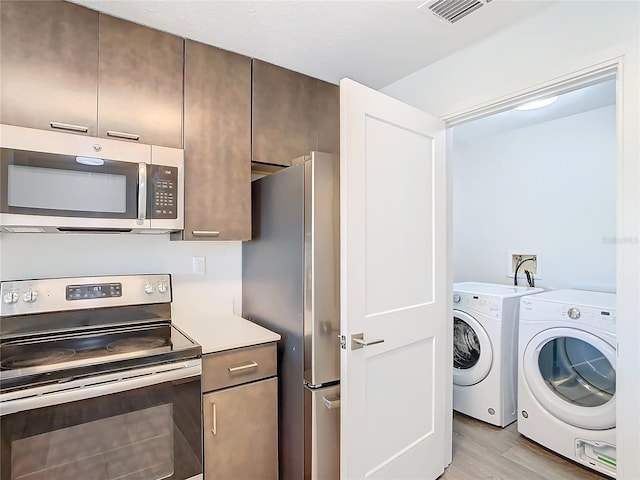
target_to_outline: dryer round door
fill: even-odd
[[[591,333],[571,328],[553,328],[539,333],[530,340],[524,351],[522,368],[527,385],[540,405],[560,420],[576,427],[593,430],[601,430],[613,428],[616,424],[616,399],[615,395],[616,371],[616,355],[615,348],[603,339]]]
[[[493,357],[493,353],[490,340],[486,331],[474,317],[460,310],[453,310],[453,317],[453,381],[455,385],[467,386],[477,384],[487,376],[491,368]]]

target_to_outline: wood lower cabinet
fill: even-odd
[[[277,377],[235,387],[203,395],[204,420],[204,480],[235,480],[240,479],[263,480],[274,480],[278,479],[277,406]]]
[[[136,141],[140,143],[182,148],[183,59],[184,39],[176,36],[100,13],[99,29],[98,137]]]
[[[185,174],[185,228],[181,235],[175,234],[171,237],[188,240],[251,240],[250,138],[251,134],[251,58],[196,42],[187,40],[185,46],[184,136]]]
[[[63,1],[14,1],[2,0],[0,4],[0,56],[2,64],[0,71],[0,123],[46,130],[58,129],[97,136],[97,106],[96,97],[98,77],[98,12]]]
[[[203,374],[202,379],[203,393],[204,480],[278,480],[278,387],[276,359],[276,343],[270,343],[203,355]]]

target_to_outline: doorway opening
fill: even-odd
[[[541,287],[546,290],[573,289],[616,293],[616,273],[618,214],[617,208],[619,171],[618,152],[617,72],[614,65],[564,83],[524,94],[460,116],[448,122],[450,177],[452,201],[452,282],[482,282],[507,285],[517,284]],[[520,110],[515,108],[532,100],[556,97],[554,102],[538,109]],[[526,258],[534,258],[534,268],[525,276],[525,266],[515,276],[513,267]],[[514,348],[513,365],[519,362]],[[518,343],[517,335],[509,341]]]
[[[616,177],[617,173],[616,98],[616,79],[611,78],[554,96],[557,101],[545,107],[529,110],[511,109],[452,127],[453,203],[453,280],[513,284],[514,258],[536,257],[535,270],[531,274],[533,284],[547,289],[570,288],[616,292]],[[517,283],[527,285],[526,271],[533,261],[519,269]]]

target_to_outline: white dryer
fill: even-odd
[[[517,323],[520,297],[542,291],[542,289],[485,283],[471,282],[454,283],[453,292],[453,339],[453,406],[454,410],[495,425],[503,427],[516,420],[517,340]]]
[[[615,294],[577,290],[556,290],[522,298],[520,311],[518,381],[518,431],[527,437],[564,456],[610,476],[616,477],[616,339]]]

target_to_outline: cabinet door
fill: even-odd
[[[264,480],[276,480],[278,476],[277,378],[269,379],[203,395],[204,423],[204,480],[232,480],[241,479]]]
[[[252,160],[258,162],[289,166],[293,159],[309,153],[317,148],[317,136],[315,98],[317,85],[315,79],[271,64],[253,59]]]
[[[181,38],[100,13],[99,28],[99,47],[98,136],[137,141],[142,143],[182,148],[183,42]]]
[[[96,105],[98,54],[98,12],[63,1],[4,1],[0,1],[0,54],[2,65],[0,72],[0,123],[48,130],[59,128],[78,133],[96,135]]]
[[[183,234],[184,239],[250,240],[251,236],[250,143],[251,115],[251,60],[247,57],[196,42],[186,40],[185,52],[185,228]]]

